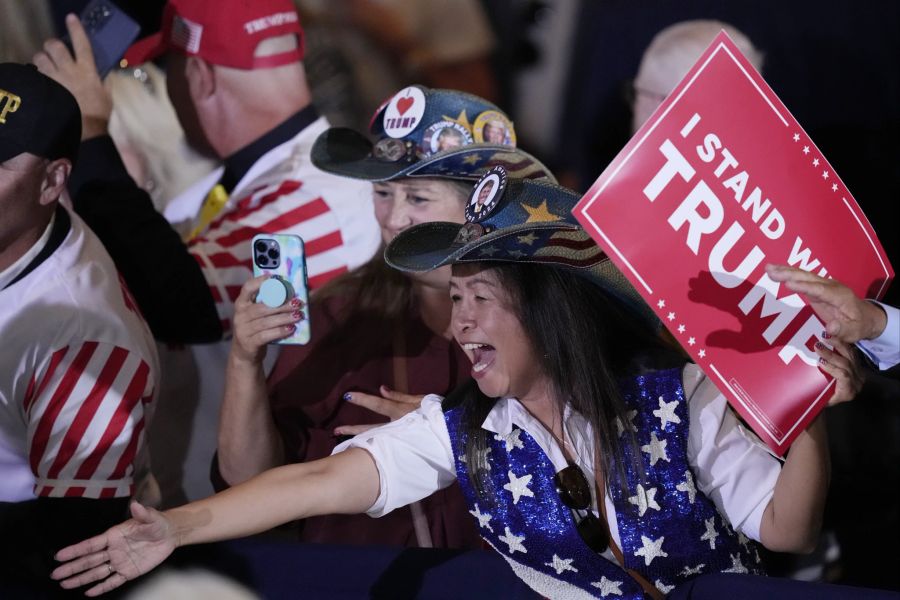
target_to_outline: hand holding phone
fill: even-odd
[[[117,66],[127,50],[137,38],[140,32],[140,25],[133,19],[109,0],[93,0],[85,6],[80,15],[80,22],[90,42],[96,68],[101,79],[105,77],[109,71]],[[71,40],[68,36],[64,36],[63,41],[69,47],[73,55],[77,56]]]
[[[308,291],[304,245],[302,239],[295,235],[285,234],[257,234],[252,240],[252,250],[253,270],[255,277],[267,273],[272,276],[262,284],[255,300],[272,307],[278,307],[296,297],[302,301],[304,306],[308,306]],[[309,343],[311,332],[307,309],[307,317],[297,323],[294,334],[275,342],[281,344],[304,344]]]

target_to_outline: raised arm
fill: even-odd
[[[241,483],[266,470],[285,463],[284,448],[273,418],[267,392],[263,361],[268,343],[285,337],[294,331],[294,326],[304,315],[300,301],[296,299],[275,309],[255,302],[256,294],[267,277],[262,276],[250,280],[243,286],[235,304],[234,336],[226,372],[226,381],[218,433],[218,467],[223,479],[231,485]]]
[[[131,519],[95,537],[58,551],[56,559],[67,562],[56,569],[52,575],[66,589],[99,582],[87,591],[87,596],[95,596],[116,588],[156,567],[178,546],[216,541],[254,534],[293,520],[324,514],[351,514],[365,512],[379,495],[379,475],[374,461],[364,449],[350,449],[339,454],[314,462],[289,465],[268,471],[245,483],[205,499],[161,513],[133,502]]]
[[[785,552],[811,552],[818,540],[830,474],[830,463],[824,418],[821,412],[812,423],[794,441],[775,486],[773,496],[765,510],[760,528],[761,541],[769,550]],[[863,384],[861,368],[851,346],[835,340],[833,352],[823,347],[818,349],[821,368],[835,378],[836,389],[831,404],[849,400],[859,392]]]

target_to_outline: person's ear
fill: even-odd
[[[195,104],[199,103],[207,99],[215,93],[216,89],[216,76],[214,66],[198,56],[191,56],[186,58],[185,70],[185,74],[191,97]]]
[[[58,159],[48,163],[45,168],[43,180],[41,186],[40,204],[44,206],[48,206],[58,201],[66,186],[72,167],[72,163],[67,159]]]

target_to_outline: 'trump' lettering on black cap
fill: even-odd
[[[74,162],[81,139],[81,115],[75,98],[61,85],[38,71],[34,66],[14,63],[0,63],[0,163],[23,153],[28,153],[52,160],[65,158]]]

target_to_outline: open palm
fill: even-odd
[[[132,519],[111,528],[97,536],[60,550],[56,556],[57,560],[67,561],[52,572],[51,576],[60,581],[63,588],[74,588],[100,581],[85,593],[89,596],[95,596],[109,591],[151,570],[171,554],[177,544],[174,528],[165,516],[156,510],[144,507],[135,502],[131,506]]]

